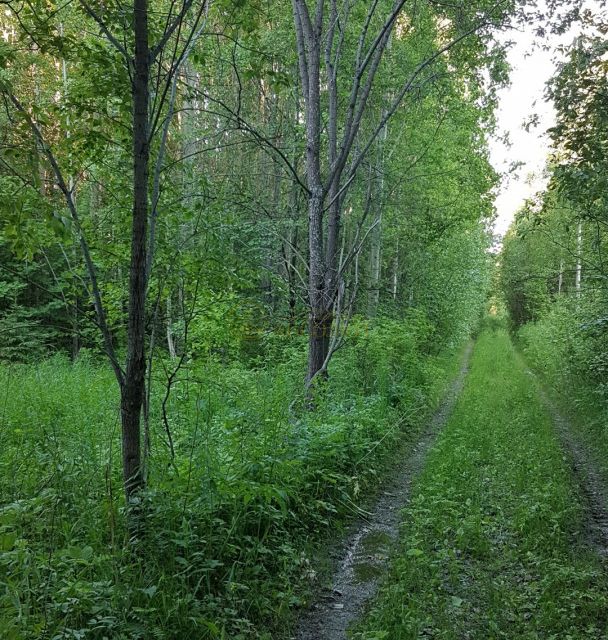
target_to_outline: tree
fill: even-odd
[[[484,38],[488,26],[500,22],[505,16],[504,6],[474,2],[469,12],[460,6],[455,14],[431,3],[409,7],[405,0],[391,2],[371,2],[366,10],[356,9],[349,1],[340,6],[337,0],[317,0],[312,11],[307,0],[292,0],[295,33],[298,52],[300,87],[304,102],[306,134],[306,195],[308,214],[308,295],[310,311],[307,385],[319,374],[325,375],[333,351],[330,343],[335,311],[340,305],[344,269],[359,250],[359,238],[344,252],[340,247],[343,210],[349,190],[361,165],[388,122],[407,98],[412,98],[439,75],[450,72],[445,59],[450,51],[474,35],[479,34],[476,45],[469,48],[471,60]],[[413,37],[421,48],[413,53],[411,43],[406,73],[393,78],[394,89],[381,110],[371,115],[370,104],[377,89],[378,77],[388,58],[386,54],[391,37],[397,41]],[[395,55],[402,49],[396,45],[391,55]],[[450,64],[459,64],[456,54]],[[347,45],[353,39],[355,43],[351,49]],[[342,84],[349,88],[342,93]]]
[[[145,395],[146,373],[146,303],[154,254],[158,211],[160,170],[163,164],[168,133],[174,114],[176,86],[181,69],[200,33],[207,10],[207,2],[196,4],[191,0],[184,0],[178,8],[173,3],[164,13],[164,22],[158,32],[158,21],[153,30],[154,39],[151,45],[148,0],[133,0],[131,24],[124,19],[119,8],[110,9],[81,0],[78,7],[90,25],[96,26],[106,44],[101,47],[111,60],[118,59],[129,82],[131,124],[127,132],[131,143],[132,177],[132,207],[130,231],[130,256],[127,321],[126,358],[124,368],[119,361],[109,324],[96,266],[81,220],[74,187],[66,177],[71,173],[62,166],[62,158],[55,150],[51,141],[52,124],[35,102],[28,104],[17,94],[20,88],[15,72],[20,63],[17,45],[25,45],[31,51],[40,50],[52,59],[78,53],[92,55],[89,43],[74,44],[73,35],[64,32],[61,13],[43,3],[31,4],[31,14],[22,12],[18,4],[9,3],[10,14],[21,30],[13,43],[3,48],[2,66],[4,70],[1,89],[12,110],[24,123],[30,135],[65,202],[85,263],[98,326],[103,338],[104,348],[114,371],[120,389],[121,409],[123,472],[126,498],[130,502],[144,485],[141,445],[141,416]],[[156,140],[154,180],[150,183],[151,150]],[[74,163],[68,152],[64,165]],[[32,186],[26,178],[25,185]]]

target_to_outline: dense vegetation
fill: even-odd
[[[540,13],[533,1],[492,2],[273,0],[91,1],[8,0],[0,17],[0,634],[13,639],[281,638],[319,580],[311,559],[327,536],[356,516],[395,455],[417,435],[456,370],[462,346],[480,322],[495,272],[489,251],[497,176],[487,159],[497,90],[509,79],[501,30]],[[560,119],[554,178],[542,206],[530,205],[505,243],[502,278],[515,323],[537,322],[522,329],[529,355],[560,384],[580,383],[579,393],[604,395],[603,238],[602,146],[569,110],[581,85],[595,96],[580,95],[590,127],[603,125],[606,62],[600,40],[580,40],[554,84]],[[576,17],[579,3],[551,1],[546,10],[553,15],[564,5],[566,22]],[[537,252],[547,227],[560,236],[563,253],[547,242]],[[563,330],[550,357],[543,343],[561,321]],[[570,494],[562,476],[548,504]],[[558,293],[547,276],[559,261]],[[573,317],[581,338],[571,339]]]
[[[292,613],[315,581],[315,569],[310,563],[310,542],[327,534],[329,524],[356,515],[360,495],[376,483],[390,451],[417,431],[453,369],[453,357],[428,357],[428,325],[412,320],[406,324],[387,321],[362,331],[339,355],[332,370],[331,395],[322,400],[314,413],[293,414],[288,405],[301,392],[305,353],[302,342],[282,351],[281,364],[250,366],[212,362],[193,363],[180,376],[167,408],[175,456],[162,444],[163,432],[154,433],[155,451],[148,464],[149,489],[143,494],[145,532],[129,545],[120,482],[117,411],[118,399],[111,372],[83,355],[73,364],[60,353],[38,365],[4,365],[0,372],[4,392],[0,463],[4,480],[2,484],[2,629],[14,638],[45,637],[180,638],[222,635],[232,638],[260,635],[278,617]],[[151,424],[159,424],[163,388],[154,388]]]
[[[513,8],[482,1],[458,10],[429,3],[319,3],[316,11],[305,3],[235,2],[134,3],[131,15],[121,5],[83,1],[65,5],[8,3],[3,11],[0,50],[0,254],[2,429],[0,436],[0,627],[8,638],[126,638],[277,637],[316,579],[308,556],[330,528],[357,514],[360,498],[376,484],[390,452],[417,432],[456,366],[459,349],[481,315],[490,279],[489,227],[496,176],[487,159],[487,134],[492,130],[495,88],[506,79],[502,49],[494,44],[493,29]]]

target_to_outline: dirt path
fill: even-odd
[[[566,418],[562,415],[541,384],[539,388],[542,401],[552,418],[558,436],[564,448],[568,455],[570,464],[580,489],[582,501],[586,508],[585,534],[589,542],[606,561],[608,561],[608,483],[598,469],[594,461],[594,456],[589,448],[575,432]],[[529,374],[536,377],[534,373],[528,370]]]
[[[440,407],[431,420],[416,446],[388,481],[372,509],[368,519],[360,524],[346,540],[340,550],[338,562],[332,578],[332,589],[307,612],[303,615],[293,638],[297,640],[347,640],[346,631],[360,615],[366,602],[374,595],[392,549],[398,537],[400,521],[400,510],[407,504],[413,479],[420,473],[427,453],[452,412],[457,398],[463,386],[473,346],[471,342],[466,348],[460,372],[451,385]]]

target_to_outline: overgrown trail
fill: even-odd
[[[401,548],[389,576],[367,618],[352,637],[362,640],[397,640],[431,638],[446,640],[530,639],[608,639],[608,584],[596,538],[588,537],[593,501],[587,499],[559,442],[564,426],[556,428],[540,389],[517,356],[506,332],[502,328],[486,329],[476,345],[467,382],[453,412],[412,492],[412,499],[404,513]]]
[[[333,587],[301,620],[295,636],[296,640],[346,640],[348,627],[361,615],[362,608],[377,590],[379,580],[398,535],[400,522],[400,511],[406,504],[410,494],[412,481],[421,471],[428,451],[452,412],[463,386],[473,345],[469,344],[465,351],[460,372],[451,385],[444,400],[411,453],[396,470],[388,482],[368,517],[347,539],[340,553],[340,559],[332,579]]]

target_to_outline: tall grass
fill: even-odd
[[[278,638],[286,632],[286,622],[316,581],[309,554],[316,543],[355,514],[359,500],[379,479],[383,465],[398,443],[414,432],[437,401],[457,359],[453,353],[434,358],[425,353],[428,328],[423,321],[383,322],[372,328],[364,326],[336,356],[329,382],[318,398],[316,412],[300,410],[297,400],[301,398],[304,344],[277,338],[253,368],[238,364],[190,363],[178,374],[167,404],[168,425],[174,449],[173,457],[160,407],[164,396],[162,366],[157,365],[151,403],[149,489],[142,497],[143,535],[129,545],[122,507],[117,390],[110,370],[86,357],[73,365],[60,355],[35,365],[1,365],[0,370],[0,476],[0,629],[6,638],[98,639]]]

